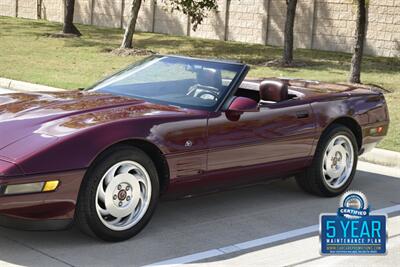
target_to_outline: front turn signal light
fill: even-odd
[[[59,182],[58,180],[52,180],[54,181],[49,181],[45,182],[45,184],[42,191],[44,192],[48,192],[56,190],[58,188]]]

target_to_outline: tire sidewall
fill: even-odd
[[[330,196],[334,196],[338,195],[342,193],[348,188],[352,181],[354,177],[357,165],[358,159],[358,147],[356,139],[353,133],[346,127],[339,125],[333,125],[326,133],[322,138],[322,141],[318,150],[318,154],[314,163],[315,167],[316,175],[321,178],[318,180],[318,184],[321,189],[325,194]],[[346,136],[351,142],[353,149],[353,164],[351,172],[346,182],[340,187],[336,189],[330,187],[326,182],[324,178],[322,166],[323,161],[325,152],[331,140],[340,135]]]
[[[122,241],[130,238],[140,232],[146,225],[149,221],[157,205],[159,194],[159,182],[157,172],[154,164],[150,158],[141,150],[133,147],[125,146],[119,146],[119,147],[111,149],[96,161],[93,168],[90,169],[86,177],[87,182],[84,190],[79,194],[83,194],[86,196],[80,198],[80,201],[85,201],[82,204],[87,206],[85,215],[87,223],[91,231],[98,237],[107,241]],[[150,177],[152,192],[149,206],[145,214],[137,224],[126,230],[120,231],[114,231],[104,225],[98,216],[96,209],[96,199],[97,189],[102,178],[107,171],[113,166],[119,162],[128,160],[134,161],[142,165],[146,170]]]

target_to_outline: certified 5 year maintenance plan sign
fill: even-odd
[[[320,217],[320,232],[321,254],[355,254],[359,255],[366,254],[386,254],[386,246],[387,236],[386,223],[387,219],[386,215],[369,215],[369,208],[366,196],[362,193],[357,191],[348,191],[342,196],[337,214],[322,214]]]

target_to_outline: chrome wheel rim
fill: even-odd
[[[152,190],[150,177],[144,167],[140,164],[134,161],[122,161],[111,167],[104,175],[100,181],[97,189],[95,203],[97,214],[102,223],[111,230],[118,231],[126,230],[137,224],[143,217],[148,209],[150,202]]]
[[[349,138],[343,135],[338,135],[331,140],[325,150],[323,160],[322,167],[323,177],[325,182],[329,187],[333,189],[337,189],[344,185],[348,180],[351,174],[353,168],[354,160],[354,150],[351,142]]]

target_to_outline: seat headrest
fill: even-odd
[[[197,73],[197,82],[202,85],[207,86],[209,86],[220,89],[222,85],[222,81],[221,72],[217,70],[209,68],[205,68],[203,69]]]
[[[284,83],[279,81],[271,80],[265,80],[260,83],[259,88],[260,99],[264,101],[268,101],[279,102],[288,99],[288,88],[287,84]]]

